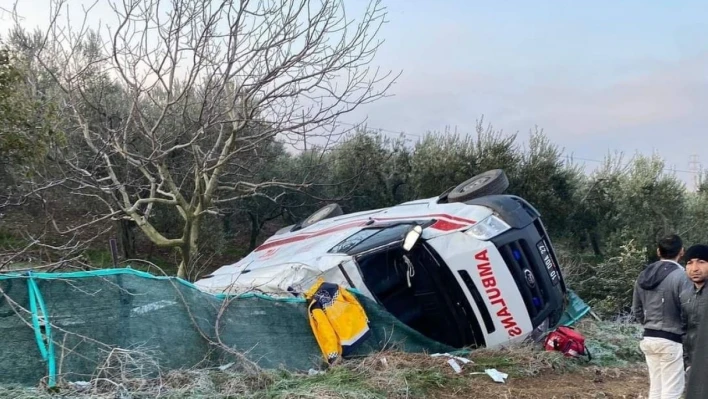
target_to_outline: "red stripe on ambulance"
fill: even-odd
[[[431,228],[436,229],[442,231],[449,231],[456,230],[467,227],[469,225],[465,225],[444,220],[440,219],[442,220],[437,220],[434,224],[430,226]]]
[[[450,231],[464,228],[475,224],[476,221],[446,214],[431,214],[429,215],[421,215],[390,217],[373,217],[367,216],[366,218],[349,220],[342,224],[326,228],[322,230],[311,232],[305,232],[281,239],[273,239],[264,243],[253,251],[258,252],[263,251],[275,247],[305,240],[316,237],[324,236],[344,230],[357,227],[363,227],[370,221],[399,221],[421,219],[432,219],[437,218],[438,220],[430,227],[442,231]]]
[[[345,224],[339,225],[316,232],[297,235],[283,239],[266,242],[254,250],[257,252],[271,248],[305,240],[316,237],[331,234],[343,230],[366,225],[367,220],[361,220],[357,221],[351,222]]]
[[[452,221],[461,223],[465,225],[471,225],[476,224],[476,221],[448,214],[428,214],[424,215],[413,215],[409,216],[387,217],[373,217],[373,219],[378,220],[401,220],[412,219],[441,218],[448,219]]]
[[[500,319],[509,336],[514,337],[522,334],[522,330],[518,325],[513,316],[509,311],[505,301],[502,297],[501,292],[497,286],[497,282],[495,277],[488,257],[486,249],[476,253],[475,258],[478,262],[477,267],[483,286],[492,306],[498,306],[496,314]]]

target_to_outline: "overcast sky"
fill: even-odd
[[[536,124],[554,140],[578,157],[600,160],[608,151],[642,152],[648,154],[654,149],[676,168],[687,170],[690,155],[696,153],[708,167],[708,60],[708,0],[661,1],[640,0],[581,2],[592,6],[580,8],[577,1],[510,0],[505,2],[449,0],[383,0],[389,11],[389,22],[380,33],[386,42],[380,51],[376,63],[383,68],[404,72],[389,97],[362,109],[347,122],[355,123],[367,117],[370,126],[417,135],[451,126],[463,132],[471,131],[480,115],[503,131],[526,133]],[[47,0],[22,0],[18,10],[29,28],[44,23]],[[349,12],[360,12],[364,0],[349,0]],[[0,0],[0,6],[10,8],[13,0]],[[689,173],[679,173],[688,181]]]

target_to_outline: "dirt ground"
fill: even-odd
[[[493,382],[487,375],[472,375],[470,386],[455,392],[442,392],[437,398],[443,399],[454,398],[474,398],[535,399],[580,399],[591,398],[636,399],[647,398],[648,388],[648,377],[645,371],[641,369],[622,370],[612,369],[598,369],[564,374],[548,374],[525,378],[510,378],[503,384]]]

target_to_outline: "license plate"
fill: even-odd
[[[558,269],[553,260],[547,245],[543,240],[536,244],[540,254],[543,262],[546,267],[548,273],[551,278],[553,285],[557,285],[560,280]]]

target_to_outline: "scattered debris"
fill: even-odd
[[[495,369],[486,369],[485,372],[488,375],[496,382],[501,383],[505,383],[505,379],[508,378],[508,374],[499,371]]]
[[[455,359],[449,359],[447,363],[452,367],[454,371],[458,374],[462,372],[462,369]]]
[[[473,363],[474,363],[472,360],[465,358],[452,355],[448,353],[435,353],[437,354],[432,354],[431,357],[440,357],[445,356],[461,362],[464,364]]]
[[[431,357],[447,357],[449,358],[447,362],[452,368],[458,374],[462,372],[462,368],[458,362],[459,361],[465,364],[474,363],[469,359],[452,355],[448,353],[436,353],[431,355]]]
[[[490,376],[495,382],[501,383],[505,383],[505,379],[509,377],[507,373],[499,372],[498,370],[494,369],[485,369],[485,372],[473,372],[469,374],[472,375],[477,375],[486,374]]]

